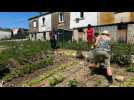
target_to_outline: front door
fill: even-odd
[[[117,33],[118,40],[119,42],[123,42],[126,43],[127,41],[127,30],[125,29],[120,29],[122,30],[118,30]]]
[[[117,37],[119,42],[125,42],[126,44],[127,40],[127,24],[121,23],[118,25]]]

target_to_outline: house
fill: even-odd
[[[50,33],[52,30],[52,29],[51,25],[52,27],[51,22],[51,13],[49,12],[43,12],[43,13],[37,16],[36,16],[29,18],[29,28],[30,36],[30,40],[50,40]]]
[[[88,24],[91,24],[93,26],[94,30],[94,32],[101,32],[104,30],[108,30],[111,34],[113,41],[117,42],[117,41],[121,42],[130,43],[134,43],[134,36],[133,32],[134,24],[134,12],[50,12],[43,12],[45,13],[41,14],[38,16],[33,17],[29,19],[30,30],[29,30],[31,34],[30,35],[31,40],[49,40],[50,38],[50,31],[51,33],[54,29],[58,34],[58,39],[61,41],[66,40],[66,41],[70,40],[74,40],[79,41],[80,39],[86,42],[87,40],[86,35],[86,31]]]
[[[48,12],[41,14],[38,16],[33,17],[29,19],[29,23],[30,27],[29,32],[31,33],[30,35],[30,39],[33,40],[50,40],[50,31],[51,33],[54,29],[58,34],[58,39],[61,40],[68,40],[72,39],[72,31],[70,29],[70,12]]]
[[[64,41],[73,40],[79,40],[79,37],[82,37],[82,33],[80,31],[81,27],[87,27],[88,24],[97,25],[97,12],[51,12],[47,12],[42,14],[41,14],[38,16],[33,17],[29,19],[30,29],[31,30],[29,30],[31,34],[30,37],[31,40],[39,40],[37,39],[44,40],[48,40],[50,39],[50,35],[48,34],[54,30],[58,33],[58,37],[59,41],[61,41],[66,40]],[[84,31],[84,35],[83,40],[87,41],[86,40],[86,35]]]

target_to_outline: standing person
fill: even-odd
[[[55,35],[55,31],[54,28],[50,35],[51,48],[56,49],[56,40]]]
[[[103,59],[105,65],[104,66],[105,70],[106,68],[107,78],[109,82],[109,83],[113,83],[112,74],[112,70],[110,64],[110,59],[111,45],[112,47],[111,42],[111,37],[108,31],[106,30],[104,31],[103,32],[103,33],[96,38],[95,45],[94,43],[95,48],[93,52],[93,58],[91,59],[92,61],[90,65],[88,66],[91,68],[95,68],[97,66],[97,62],[98,63]]]
[[[93,40],[93,29],[91,25],[89,24],[86,32],[87,34],[87,47],[89,50],[90,46],[92,46]]]

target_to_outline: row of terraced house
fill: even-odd
[[[134,12],[46,12],[42,14],[41,15],[32,17],[33,18],[29,18],[29,24],[30,30],[29,28],[30,35],[30,39],[33,40],[50,40],[50,34],[53,30],[54,29],[60,34],[64,34],[64,39],[70,40],[74,40],[79,41],[80,39],[86,42],[87,40],[86,35],[86,31],[88,24],[91,24],[93,26],[94,30],[94,32],[101,32],[104,30],[108,30],[113,38],[112,37],[113,41],[116,41],[128,43],[134,43]]]

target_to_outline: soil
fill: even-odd
[[[21,77],[14,79],[10,82],[4,84],[4,87],[15,87],[24,82],[25,81],[31,81],[31,80],[36,78],[44,73],[48,72],[47,71],[55,69],[56,67],[61,65],[62,64],[66,64],[70,62],[71,61],[77,61],[80,63],[75,64],[70,67],[65,68],[64,70],[60,72],[64,77],[64,80],[56,85],[54,86],[57,87],[69,87],[68,84],[69,81],[75,79],[77,82],[77,87],[106,87],[110,84],[108,84],[108,80],[106,78],[103,74],[103,73],[97,71],[92,74],[91,75],[91,70],[88,68],[86,62],[85,64],[85,60],[81,60],[76,58],[72,56],[71,57],[71,52],[72,54],[77,51],[69,50],[65,50],[59,49],[54,52],[54,61],[53,65],[50,65],[46,68],[44,68],[37,70],[30,74],[28,74],[23,77]],[[112,87],[121,87],[123,83],[127,81],[128,79],[129,78],[134,77],[134,73],[130,72],[127,72],[125,67],[121,67],[117,65],[113,64],[112,65],[113,73],[113,77],[114,83],[113,81]],[[39,83],[40,84],[36,84],[32,87],[48,87],[49,85],[47,80],[44,80]],[[119,82],[115,80],[115,77],[118,75],[123,76],[125,78],[124,82]],[[70,51],[70,55],[69,53]]]

